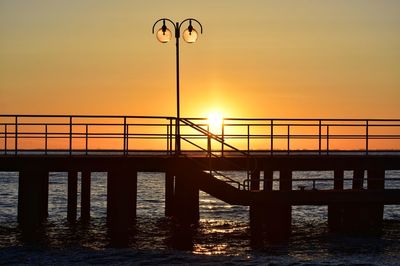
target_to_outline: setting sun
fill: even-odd
[[[210,132],[211,132],[215,134],[220,134],[222,130],[223,120],[224,119],[222,114],[219,112],[211,112],[213,113],[209,113],[207,117],[208,117],[207,124],[208,122]]]

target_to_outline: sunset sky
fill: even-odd
[[[67,0],[40,0],[34,1],[0,0],[0,114],[99,114],[176,116],[175,49],[174,40],[167,44],[160,44],[151,32],[152,24],[164,16],[178,22],[192,16],[203,24],[204,32],[195,44],[186,44],[181,39],[181,116],[205,116],[211,112],[220,112],[224,117],[305,118],[400,118],[400,1],[394,0],[367,1],[331,0],[262,1],[212,0],[200,1]]]

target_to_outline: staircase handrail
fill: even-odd
[[[222,138],[217,135],[214,134],[208,130],[207,130],[196,124],[185,118],[181,118],[180,120],[185,124],[195,129],[203,134],[203,135],[208,136],[233,150],[238,152],[246,156],[250,156],[250,153],[248,152],[243,151],[229,144],[225,143],[225,142]]]
[[[233,179],[215,170],[211,169],[209,169],[209,173],[215,177],[216,178],[212,173],[214,173],[219,176],[221,176],[227,180],[223,182],[230,183],[235,183],[240,191],[242,189],[242,185],[244,189],[244,186],[240,182]],[[207,149],[206,149],[195,143],[189,140],[184,137],[181,137],[181,139],[198,148],[206,152],[208,152]],[[219,157],[215,154],[214,153],[210,153],[210,155],[215,157],[217,158]],[[192,157],[187,156],[183,154],[186,158],[192,159]],[[197,163],[200,164],[200,162],[196,160]]]
[[[217,135],[216,135],[196,124],[185,118],[181,118],[180,121],[203,134],[204,135],[211,138],[235,151],[240,153],[244,155],[249,159],[251,158],[252,159],[254,163],[253,164],[254,166],[252,170],[248,168],[247,173],[247,179],[249,179],[251,173],[253,173],[257,168],[257,161],[252,155],[251,157],[250,151],[246,152],[243,151],[229,144],[225,143],[226,142],[222,138]],[[210,148],[210,150],[206,150],[208,154],[213,155]],[[224,158],[221,156],[217,156],[215,157]],[[239,189],[241,185],[239,182]],[[197,147],[200,145],[194,145]],[[200,148],[204,150],[206,149]],[[210,171],[211,173],[211,168]]]

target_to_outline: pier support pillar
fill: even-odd
[[[76,222],[77,212],[77,177],[78,173],[75,171],[69,171],[68,173],[67,200],[67,218],[68,222],[72,223]]]
[[[174,216],[179,223],[187,225],[194,224],[198,224],[199,218],[199,188],[196,181],[194,177],[186,176],[189,174],[196,174],[188,172],[187,174],[182,173],[178,173],[175,177],[175,186],[174,209]]]
[[[250,205],[249,212],[250,224],[251,238],[252,246],[258,247],[262,245],[264,239],[265,215],[265,205],[252,204],[254,205]],[[251,173],[250,180],[250,191],[256,191],[260,190],[260,171],[256,170]]]
[[[329,204],[328,207],[328,226],[330,230],[330,231],[334,232],[341,231],[341,228],[343,225],[344,210],[345,206],[342,204]],[[344,171],[341,169],[338,169],[334,170],[334,190],[340,191],[343,190],[344,182]]]
[[[33,170],[27,169],[19,172],[18,202],[18,221],[20,225],[24,230],[33,231],[48,217],[48,172],[43,170]]]
[[[344,207],[344,213],[343,211],[344,217],[344,224],[343,228],[345,233],[356,234],[363,233],[369,229],[365,227],[366,223],[365,219],[368,211],[367,205],[363,204],[347,204]],[[355,169],[353,172],[353,177],[352,190],[362,190],[364,181],[364,169]]]
[[[274,208],[274,204],[269,205],[262,204],[264,205],[254,205],[250,206],[250,223],[251,239],[251,243],[253,247],[262,247],[266,238],[271,241],[273,241],[278,238],[273,239],[270,233],[273,222],[271,221],[275,218],[272,218],[278,210]],[[268,167],[264,169],[264,175],[263,190],[266,194],[273,189],[273,170]],[[251,177],[251,190],[260,190],[260,181],[259,183],[260,176],[260,172],[254,172]]]
[[[263,190],[266,191],[272,191],[273,189],[273,170],[271,169],[266,168],[265,170],[264,168],[264,177]]]
[[[267,210],[268,206],[264,205],[257,205],[255,204],[250,206],[249,212],[250,220],[251,245],[254,247],[262,247],[264,242],[266,230],[266,217],[267,213],[268,214]]]
[[[362,204],[352,203],[348,204],[331,204],[328,208],[328,224],[331,231],[333,232],[349,234],[355,234],[376,233],[381,229],[383,216],[383,204],[370,204],[366,203]],[[378,169],[368,170],[368,189],[384,189],[384,170]],[[352,190],[362,190],[364,181],[364,169],[356,169],[353,173],[353,177]],[[341,189],[343,186],[343,171],[335,171],[335,182],[335,189]],[[341,187],[336,186],[336,184],[340,184]]]
[[[169,217],[174,215],[174,205],[175,187],[174,189],[175,183],[175,177],[173,173],[174,172],[168,171],[165,174],[165,215]]]
[[[260,190],[260,171],[258,170],[253,170],[250,176],[250,190]]]
[[[365,212],[367,209],[365,204],[363,205],[352,203],[347,204],[334,204],[330,205],[329,209],[328,218],[328,225],[331,231],[333,232],[349,234],[356,234],[365,231],[364,224],[365,226]],[[352,190],[359,190],[363,189],[364,175],[364,169],[356,169],[353,171],[353,175]],[[336,182],[341,182],[342,177],[342,173],[338,172],[335,172],[335,178],[338,179]]]
[[[129,228],[133,224],[136,217],[136,207],[137,185],[137,171],[124,166],[119,166],[112,169],[108,172],[107,183],[107,223],[109,230],[112,246],[121,247],[128,246]]]
[[[91,185],[91,172],[89,171],[82,171],[81,180],[81,220],[82,222],[86,222],[90,220],[90,207],[91,201],[90,203]]]
[[[274,242],[278,241],[283,241],[287,240],[290,236],[291,232],[292,209],[291,205],[283,202],[274,202],[267,206],[266,223],[265,221],[266,230],[266,234],[267,240]],[[288,191],[292,190],[292,171],[288,169],[280,170],[280,191]]]
[[[358,190],[363,189],[364,177],[364,169],[357,169],[353,171],[353,189]]]
[[[382,228],[384,209],[384,204],[368,204],[368,222],[366,226],[374,232],[380,232]],[[385,186],[384,181],[385,183],[385,170],[376,168],[374,169],[368,169],[367,176],[367,186],[369,190],[383,190]]]

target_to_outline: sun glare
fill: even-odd
[[[215,134],[221,134],[222,130],[223,118],[222,114],[217,112],[213,112],[208,115],[208,123],[210,132],[211,132]]]

